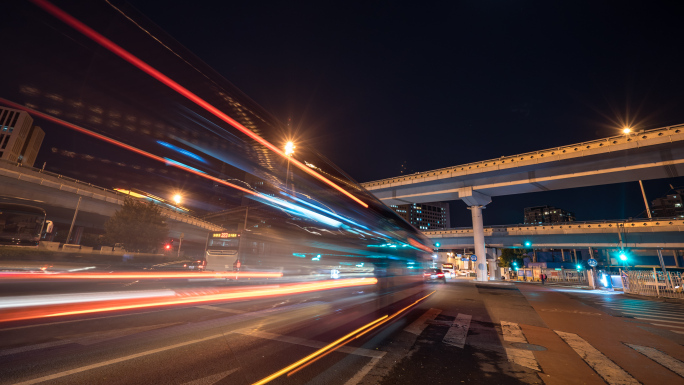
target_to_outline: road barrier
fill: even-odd
[[[546,274],[548,282],[564,282],[582,284],[582,283],[587,284],[586,270],[579,271],[572,269],[561,269],[559,270],[547,268],[522,268],[517,270],[517,281],[540,281],[540,274]]]
[[[684,299],[683,283],[682,277],[680,272],[670,272],[664,273],[653,267],[653,271],[647,270],[621,270],[620,275],[622,279],[624,291],[626,293],[648,296],[675,298]]]

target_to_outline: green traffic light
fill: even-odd
[[[435,247],[439,248],[440,247],[440,243],[435,243]]]
[[[526,247],[531,247],[532,243],[531,241],[525,241],[524,244]]]

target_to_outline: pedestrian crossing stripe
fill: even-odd
[[[528,350],[512,347],[505,347],[506,354],[509,362],[512,362],[521,366],[537,371],[541,371],[533,352]],[[527,343],[527,341],[519,325],[520,324],[505,321],[501,321],[501,325],[504,341],[511,343]]]
[[[554,330],[580,357],[610,385],[638,385],[641,383],[590,344],[576,334]]]
[[[684,377],[684,363],[654,348],[625,343],[626,345],[649,358],[654,361],[667,368],[680,376]]]
[[[557,335],[564,341],[609,385],[634,385],[641,384],[634,377],[577,334],[554,330]],[[684,362],[672,357],[661,351],[654,348],[622,342],[627,346],[663,366],[684,378]],[[465,346],[472,315],[460,314],[460,312],[441,341],[445,344],[461,348]],[[540,372],[541,369],[532,351],[511,346],[504,346],[508,361],[527,368]],[[528,343],[526,338],[519,324],[506,321],[500,321],[501,329],[504,341],[509,344],[518,343]],[[423,330],[427,327],[428,320],[433,319],[441,313],[441,309],[431,309],[404,330]],[[677,333],[684,334],[684,331],[673,331]]]

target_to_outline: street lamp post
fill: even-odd
[[[285,146],[285,156],[286,154],[288,160],[287,165],[287,170],[285,184],[286,190],[288,187],[289,174],[290,164],[290,157],[294,154],[294,150],[296,147],[292,141],[288,141]]]

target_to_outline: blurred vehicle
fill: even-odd
[[[455,276],[459,276],[464,277],[469,275],[469,272],[464,270],[456,270],[455,272]]]
[[[241,234],[234,232],[227,232],[213,232],[209,233],[206,245],[204,258],[202,268],[207,270],[220,272],[225,271],[237,271],[241,268],[241,263],[238,256]]]
[[[424,281],[427,282],[441,281],[446,284],[446,278],[444,272],[440,269],[426,269],[423,274]]]
[[[0,203],[0,244],[24,246],[38,246],[44,227],[47,233],[52,232],[52,221],[46,221],[46,212],[41,208],[29,205],[6,203]]]
[[[451,278],[455,277],[455,273],[454,264],[452,263],[444,263],[446,264],[442,264],[442,270],[444,273],[446,277]]]

